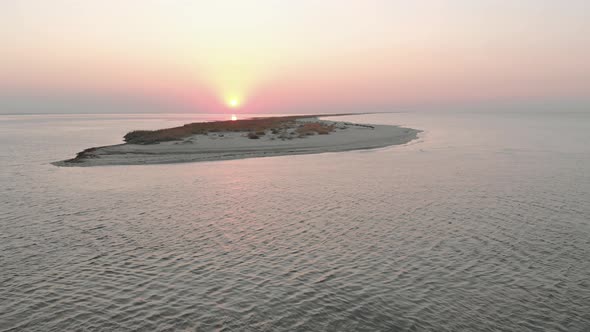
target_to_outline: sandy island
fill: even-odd
[[[189,124],[179,127],[150,131],[132,131],[123,137],[126,143],[115,145],[91,148],[81,151],[75,158],[52,163],[57,166],[91,166],[156,164],[223,160],[288,155],[309,154],[379,148],[407,143],[417,138],[419,130],[387,125],[373,125],[321,120],[316,116],[289,116],[281,117],[257,118],[233,121],[220,121]]]

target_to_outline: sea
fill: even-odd
[[[56,168],[51,162],[70,158],[85,148],[121,143],[123,135],[130,130],[172,127],[190,122],[229,119],[229,115],[183,114],[120,114],[0,115],[0,331],[590,331],[590,112],[503,112],[433,111],[353,115],[333,119],[361,123],[398,125],[423,130],[418,139],[408,144],[372,150],[164,165]]]

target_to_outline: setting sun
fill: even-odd
[[[240,104],[238,99],[234,98],[233,98],[231,99],[230,99],[228,103],[231,108],[237,108],[239,105]]]

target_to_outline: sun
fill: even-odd
[[[232,121],[236,121],[237,119],[237,117],[234,113],[233,115],[232,113],[231,118]]]
[[[238,107],[240,103],[238,99],[237,98],[233,98],[231,99],[230,99],[228,103],[230,105],[228,106],[232,108],[236,108]]]

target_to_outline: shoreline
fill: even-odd
[[[232,121],[222,121],[188,124],[184,126],[153,131],[133,131],[124,136],[127,143],[90,148],[78,153],[75,158],[51,163],[60,167],[78,167],[161,164],[225,160],[334,152],[382,148],[388,146],[405,144],[417,138],[421,130],[388,125],[373,125],[336,121],[322,120],[318,117],[330,117],[350,114],[294,116],[260,118]]]

